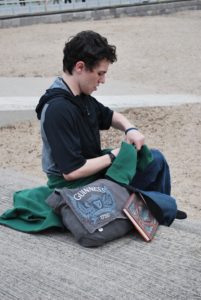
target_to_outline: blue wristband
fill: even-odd
[[[125,130],[125,135],[131,130],[137,130],[139,129],[135,127],[131,127]]]

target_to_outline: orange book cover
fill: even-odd
[[[158,221],[157,221],[148,208],[145,200],[141,194],[142,193],[132,193],[129,198],[123,210],[124,212],[133,224],[138,231],[147,242],[152,240],[157,229],[159,225]]]

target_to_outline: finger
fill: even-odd
[[[142,143],[138,142],[136,142],[135,145],[137,151],[139,151],[141,149],[142,145]]]

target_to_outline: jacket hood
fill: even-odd
[[[49,102],[54,99],[63,98],[77,106],[81,111],[84,115],[86,111],[86,106],[88,98],[88,96],[84,94],[83,94],[76,96],[73,95],[69,92],[61,88],[54,88],[46,90],[46,92],[40,99],[38,104],[37,105],[35,110],[37,115],[37,117],[40,121],[42,111],[45,104]]]

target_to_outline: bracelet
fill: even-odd
[[[135,127],[131,127],[125,130],[125,135],[131,130],[137,130],[139,129]]]
[[[108,154],[110,158],[111,162],[111,163],[115,160],[116,156],[111,152],[108,153]]]

